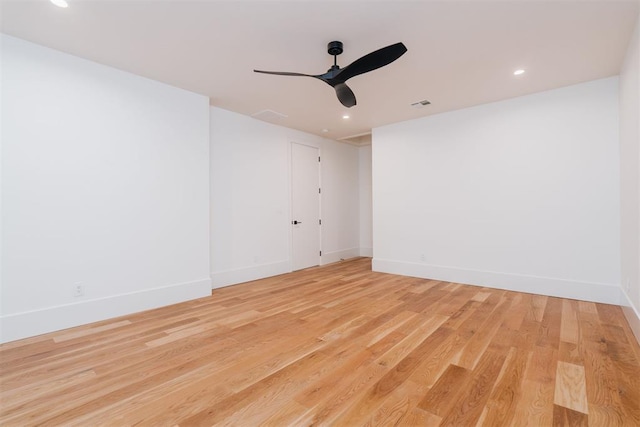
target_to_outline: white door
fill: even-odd
[[[292,270],[298,270],[313,266],[319,265],[320,259],[320,204],[319,149],[301,144],[291,143],[292,161],[291,185],[292,193],[292,215],[291,219],[292,235]]]

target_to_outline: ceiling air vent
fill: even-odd
[[[421,100],[423,101],[416,102],[411,104],[411,106],[417,108],[421,108],[427,105],[431,104],[430,101],[426,100]]]
[[[265,121],[270,122],[277,122],[288,117],[287,115],[271,110],[266,109],[258,112],[252,115],[254,118]]]

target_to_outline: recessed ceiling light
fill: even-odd
[[[51,2],[52,3],[57,6],[63,8],[67,8],[68,6],[68,4],[66,0],[50,0]]]
[[[351,117],[347,114],[343,114],[342,118],[345,119],[345,120],[350,118]]]
[[[513,74],[517,76],[520,75],[524,74],[525,72],[525,70],[523,69],[517,69],[519,70],[515,70]]]

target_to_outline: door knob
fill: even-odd
[[[298,224],[302,224],[302,222],[300,221],[295,220],[291,222],[293,223],[292,224],[296,225]]]

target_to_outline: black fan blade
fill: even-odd
[[[337,96],[339,100],[345,107],[349,108],[356,105],[356,99],[354,94],[352,90],[344,83],[339,83],[334,86]]]
[[[300,73],[290,72],[281,72],[271,71],[253,70],[254,72],[268,74],[276,75],[293,76],[300,76],[313,77],[318,78],[318,76]]]
[[[341,70],[334,78],[335,79],[343,82],[353,77],[379,68],[389,64],[397,59],[405,53],[407,49],[403,43],[397,43],[392,45],[385,47],[370,53],[358,59]]]

